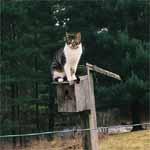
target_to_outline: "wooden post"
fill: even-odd
[[[97,126],[96,111],[95,102],[94,89],[94,85],[92,72],[90,70],[88,66],[87,67],[88,80],[89,84],[89,94],[91,103],[91,107],[89,115],[89,125],[91,130],[90,131],[90,136],[91,146],[91,150],[98,150],[98,137]]]
[[[82,146],[83,150],[91,150],[92,148],[91,144],[91,140],[90,135],[91,137],[90,131],[85,131],[83,132],[82,133]],[[84,111],[80,113],[81,124],[81,128],[84,129],[89,129],[90,127],[89,117],[90,111]]]
[[[86,67],[87,67],[89,71],[94,71],[103,75],[116,79],[121,81],[121,77],[117,74],[109,71],[102,68],[97,67],[96,65],[91,65],[93,64],[86,63]]]
[[[84,131],[83,133],[82,140],[83,149],[86,150],[98,150],[98,144],[97,125],[96,115],[95,100],[94,91],[93,78],[90,69],[88,75],[80,77],[80,82],[79,84],[75,84],[70,86],[68,82],[61,83],[54,83],[56,84],[57,92],[57,97],[56,102],[58,105],[58,112],[75,112],[80,113],[81,121],[81,128],[84,129],[89,129],[88,131]]]

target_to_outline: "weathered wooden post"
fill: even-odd
[[[90,130],[90,136],[91,150],[98,150],[98,133],[96,129],[97,129],[97,125],[96,112],[95,99],[94,90],[94,86],[93,75],[90,69],[88,64],[86,64],[88,77],[89,91],[90,103],[91,101],[90,108],[89,119],[90,129],[94,129],[92,130]]]
[[[113,73],[87,63],[86,66],[87,71],[87,75],[81,76],[80,79],[80,83],[78,84],[74,83],[76,84],[70,86],[68,82],[58,83],[56,83],[56,93],[57,95],[56,102],[58,106],[58,112],[75,112],[80,113],[81,119],[81,124],[82,128],[85,128],[90,130],[88,132],[87,130],[83,137],[83,150],[98,150],[98,138],[97,127],[96,112],[95,101],[94,88],[93,75],[93,71],[115,78],[120,80],[120,76]]]

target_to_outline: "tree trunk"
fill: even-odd
[[[39,120],[39,104],[36,104],[36,127],[38,133],[40,129]],[[39,95],[38,88],[38,81],[36,81],[35,84],[35,97],[37,100]],[[35,69],[36,73],[38,69],[38,63],[37,56],[35,56]]]
[[[54,125],[55,113],[53,111],[52,105],[49,104],[48,106],[49,114],[49,122],[48,127],[49,129],[47,130],[52,131],[54,130]],[[51,133],[49,136],[50,139],[53,139],[53,135]]]
[[[131,105],[132,120],[132,124],[134,125],[132,131],[136,131],[144,129],[142,127],[142,125],[138,125],[141,123],[140,115],[141,109],[139,100],[134,100]]]
[[[39,104],[37,102],[36,107],[36,128],[37,132],[40,132],[40,128],[39,121],[40,123],[39,116]],[[35,96],[38,100],[38,82],[35,82]],[[38,136],[37,139],[39,139]]]
[[[15,135],[16,133],[15,127],[16,115],[15,116],[16,112],[15,110],[16,110],[14,102],[15,94],[15,86],[13,83],[11,86],[11,96],[12,100],[11,109],[11,114],[12,128],[12,135]],[[13,137],[12,142],[13,142],[13,146],[16,146],[16,139],[17,138]]]
[[[40,129],[39,122],[39,104],[36,104],[36,127],[38,133]]]
[[[53,131],[54,130],[55,116],[56,110],[55,110],[54,95],[54,90],[50,85],[49,87],[48,93],[49,95],[49,103],[48,107],[49,117],[49,123],[48,127],[49,129],[47,130]],[[53,134],[52,133],[49,137],[51,140],[53,138]]]
[[[19,104],[17,108],[18,116],[18,122],[19,130],[19,134],[23,133],[21,131],[21,114],[20,116],[21,113]],[[20,135],[19,140],[20,146],[22,146],[22,137]]]

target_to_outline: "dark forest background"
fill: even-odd
[[[150,43],[149,39],[150,15],[150,4],[148,0],[92,0],[84,0],[78,1],[72,0],[45,0],[41,1],[23,0],[1,0],[0,7],[0,28],[1,32],[0,37],[0,43],[1,47],[0,56],[0,120],[0,135],[48,131],[53,130],[54,123],[54,119],[56,115],[54,101],[55,96],[50,73],[50,66],[54,52],[64,46],[64,36],[66,31],[81,31],[84,51],[80,64],[83,65],[87,62],[91,63],[120,75],[122,79],[121,82],[95,75],[95,82],[96,104],[97,112],[105,112],[116,109],[120,118],[128,118],[130,123],[139,123],[149,120],[150,92],[150,77],[149,73],[150,61]]]

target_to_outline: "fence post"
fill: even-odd
[[[89,93],[91,104],[90,103],[91,107],[89,117],[89,123],[90,127],[91,131],[90,129],[91,146],[91,150],[98,150],[98,137],[97,124],[96,113],[95,100],[94,89],[93,74],[89,68],[87,64],[86,68],[87,67],[88,80],[89,84]]]

